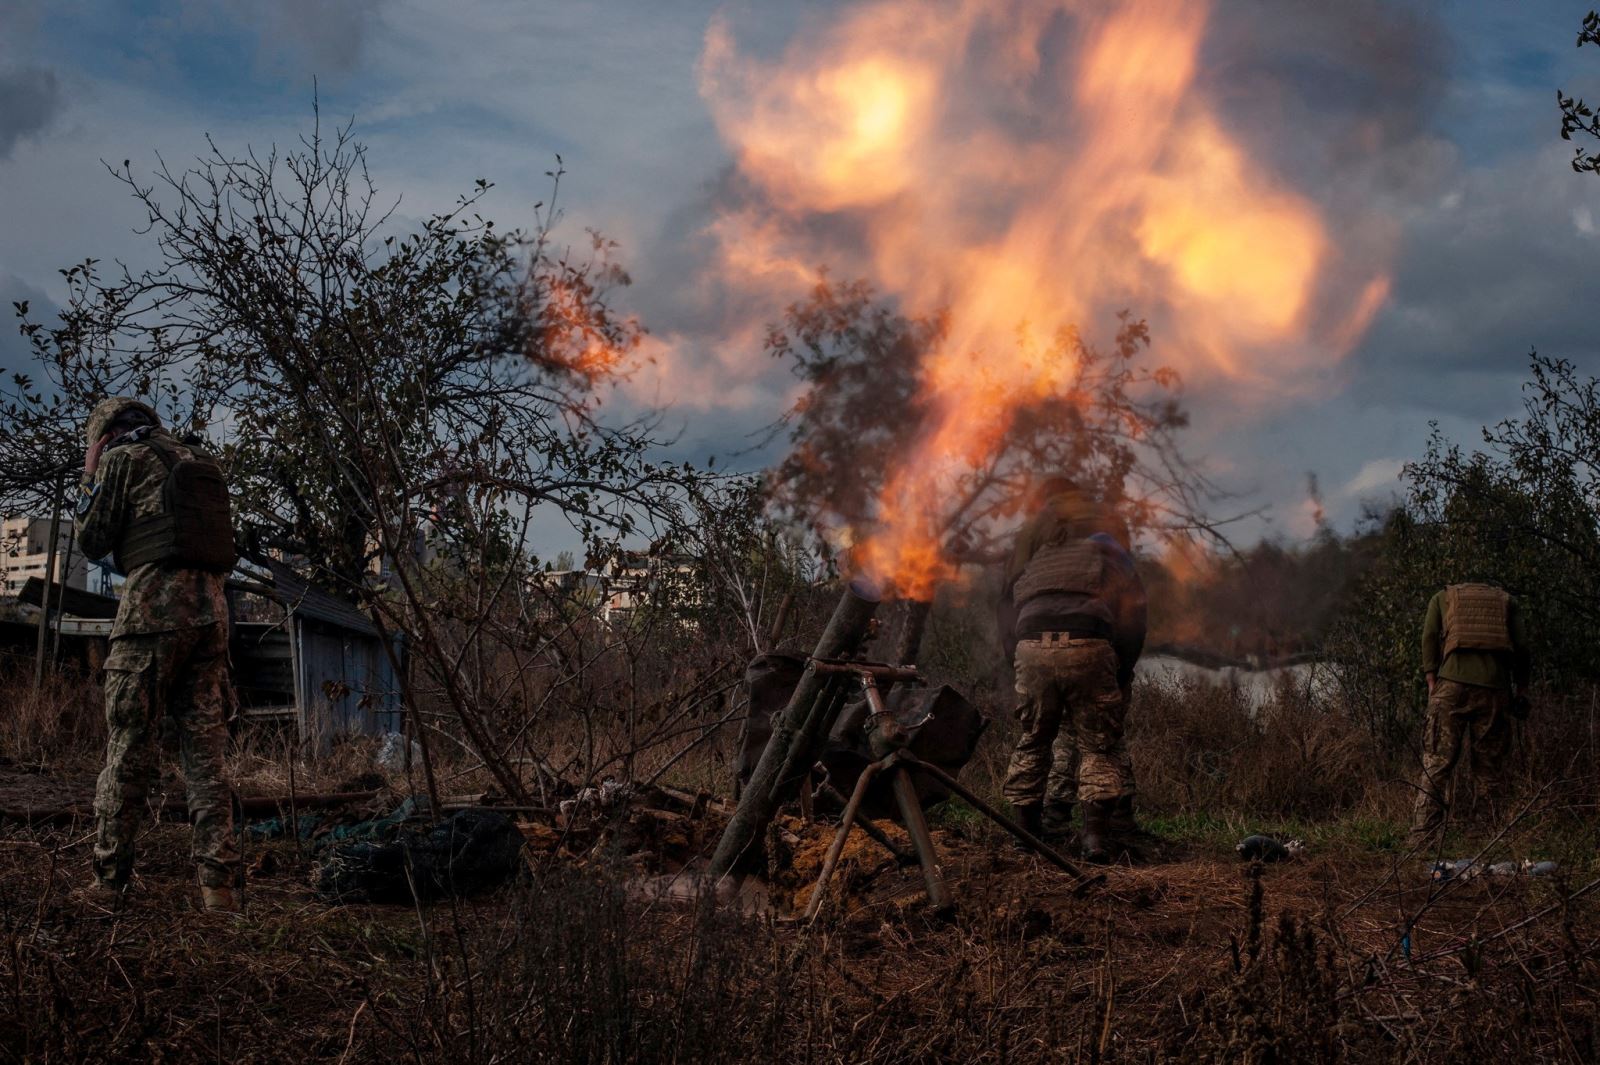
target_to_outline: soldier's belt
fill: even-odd
[[[1086,642],[1105,642],[1108,638],[1101,634],[1093,633],[1062,631],[1043,632],[1031,640],[1046,645],[1055,645]]]

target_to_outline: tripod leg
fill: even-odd
[[[842,815],[839,827],[827,853],[820,873],[805,912],[806,920],[814,920],[820,910],[827,884],[831,879],[843,850],[849,832],[857,817],[860,806],[874,777],[882,767],[880,763],[872,763],[863,770]]]
[[[937,858],[930,832],[908,771],[903,764],[896,764],[891,771],[891,782],[896,800],[908,833],[915,849],[924,874],[927,896],[931,907],[937,913],[948,913],[953,907]]]
[[[930,774],[1003,829],[1080,882],[1080,890],[1105,880],[1104,873],[1090,876],[1041,840],[1002,815],[941,768],[904,753],[903,760]]]

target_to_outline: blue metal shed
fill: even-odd
[[[289,646],[299,736],[326,745],[336,735],[348,733],[378,734],[401,730],[401,687],[393,663],[403,660],[403,644],[398,634],[394,634],[394,656],[386,653],[378,628],[355,608],[309,584],[282,563],[271,563],[274,597],[287,611]]]

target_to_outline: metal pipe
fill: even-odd
[[[759,852],[760,842],[779,806],[785,801],[794,782],[780,776],[820,696],[834,678],[808,669],[799,682],[777,724],[734,814],[717,845],[707,871],[714,880],[732,873],[737,865],[748,867]],[[867,585],[854,582],[846,588],[814,652],[814,658],[835,659],[855,651],[870,632],[870,623],[880,601],[876,590]],[[817,760],[815,750],[800,764],[808,768]],[[821,727],[820,736],[826,736],[829,727]],[[804,742],[815,742],[815,735]]]
[[[893,655],[893,661],[901,665],[914,666],[922,643],[931,609],[931,601],[909,599],[902,601],[902,625],[898,635]]]
[[[872,780],[881,767],[881,763],[872,763],[863,770],[844,810],[839,827],[827,853],[805,913],[806,920],[814,920],[820,910],[825,889],[833,874],[846,842],[848,834],[857,817],[859,810]]]
[[[863,679],[899,681],[914,681],[921,677],[915,668],[864,662],[834,661],[819,660],[812,663],[812,668],[822,674],[844,674]]]
[[[789,747],[773,783],[774,809],[781,805],[793,791],[795,783],[803,780],[812,767],[847,695],[845,685],[834,679],[826,681]]]
[[[41,612],[37,638],[34,689],[37,693],[42,687],[45,670],[47,638],[49,625],[53,579],[58,541],[62,501],[65,486],[67,467],[58,470],[53,510],[50,525],[45,576],[41,597]]]
[[[896,757],[890,771],[891,786],[904,823],[922,868],[928,900],[935,913],[947,913],[953,908],[945,881],[939,866],[930,831],[909,773],[902,761]]]
[[[64,608],[65,594],[69,584],[72,565],[72,558],[75,545],[75,523],[68,526],[68,533],[62,566],[61,595],[55,624],[51,635],[50,666],[51,673],[57,669],[60,657],[61,629],[65,612]]]
[[[1052,863],[1080,881],[1080,891],[1105,880],[1104,874],[1088,875],[1044,842],[1005,817],[963,785],[953,776],[937,766],[917,758],[907,752],[902,752],[900,757],[908,764],[931,775],[1009,833]]]

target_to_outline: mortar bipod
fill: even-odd
[[[905,748],[910,738],[902,725],[886,707],[877,686],[878,677],[902,672],[895,668],[862,664],[818,662],[815,667],[833,672],[856,672],[871,711],[864,726],[868,732],[868,747],[877,760],[864,767],[845,808],[804,914],[809,921],[816,918],[850,832],[873,780],[881,773],[889,773],[892,793],[923,871],[928,901],[936,913],[948,913],[953,907],[925,817],[910,774],[912,769],[927,773],[1040,856],[1070,875],[1076,882],[1075,893],[1080,894],[1105,881],[1104,873],[1088,874],[1044,842],[998,812],[942,768],[922,760]]]

